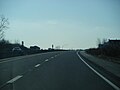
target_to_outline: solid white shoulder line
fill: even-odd
[[[87,63],[82,59],[78,53],[77,51],[77,54],[80,60],[81,60],[94,72],[105,81],[110,85],[116,90],[120,90],[120,88],[113,83],[102,75],[102,74],[99,73]]]

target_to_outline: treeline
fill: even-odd
[[[7,40],[4,39],[0,40],[0,60],[2,58],[6,58],[15,56],[24,55],[28,49],[25,47],[24,47],[21,45],[17,43],[11,43]],[[23,47],[25,52],[21,54],[14,53],[12,50],[14,47],[21,47],[19,48],[23,49]]]
[[[91,48],[86,50],[86,52],[94,55],[101,55],[111,57],[115,57],[120,58],[120,40],[109,40],[103,43],[104,44],[99,43],[98,46],[98,48]]]
[[[18,43],[12,43],[7,40],[3,39],[1,40],[0,41],[0,59],[12,57],[19,56],[27,55],[41,53],[49,52],[60,51],[64,51],[66,50],[58,49],[47,49],[43,50],[45,49],[39,49],[41,48],[37,49],[36,48],[37,47],[35,46],[34,45],[31,49],[31,46],[30,48],[26,47],[25,46]],[[19,47],[22,51],[22,52],[17,51],[13,51],[13,47],[14,49],[15,47]],[[33,47],[35,47],[35,48],[34,49]]]
[[[22,42],[22,45],[18,43],[12,43],[7,40],[4,39],[4,36],[5,30],[9,29],[8,24],[9,26],[8,17],[7,19],[4,15],[0,15],[0,59],[5,58],[17,56],[23,55],[27,55],[32,54],[41,53],[55,51],[65,51],[60,49],[55,50],[53,49],[44,50],[42,49],[41,51],[39,47],[35,46],[28,48],[24,46],[24,42]]]

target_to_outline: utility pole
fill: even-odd
[[[22,46],[24,46],[24,41],[22,41]]]
[[[52,43],[52,48],[53,50],[54,46]]]

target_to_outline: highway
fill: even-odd
[[[97,72],[95,68],[93,68],[86,62],[81,57],[78,51],[59,51],[55,52],[52,52],[40,54],[38,54],[27,56],[22,56],[14,58],[12,58],[0,61],[0,90],[120,90],[120,88],[118,87],[101,74]]]

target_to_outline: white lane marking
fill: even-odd
[[[23,59],[32,57],[40,55],[43,55],[41,54],[37,54],[33,55],[35,54],[31,55],[21,56],[14,57],[3,59],[1,60],[4,60],[0,62],[1,63],[3,63],[15,61]],[[8,59],[8,60],[7,61],[7,59]],[[11,59],[13,60],[10,60]]]
[[[55,57],[50,57],[53,58]]]
[[[55,55],[56,58],[58,55]]]
[[[41,64],[37,64],[36,66],[35,64],[35,67],[39,67],[40,65]]]
[[[4,63],[12,61],[17,61],[15,60],[8,60],[6,61],[1,61],[0,63]],[[19,58],[21,59],[16,59],[19,60],[24,58]]]
[[[44,60],[47,62],[48,60],[49,59]]]
[[[5,63],[15,61],[20,60],[26,58],[28,58],[41,55],[48,54],[50,53],[51,52],[48,52],[46,53],[35,54],[22,56],[7,58],[5,59],[0,59],[3,61],[0,61],[0,65],[2,63]],[[52,53],[53,53],[52,51],[51,54]],[[10,60],[11,59],[13,60]]]
[[[82,62],[83,62],[95,73],[105,81],[110,85],[116,90],[120,90],[120,88],[113,83],[109,80],[103,76],[103,75],[98,72],[87,63],[83,60],[85,59],[82,59],[80,55],[79,55],[77,51],[77,54],[80,60],[82,60]]]
[[[14,78],[8,81],[7,83],[12,83],[16,81],[22,77],[24,76],[20,75],[18,76],[17,76]]]

